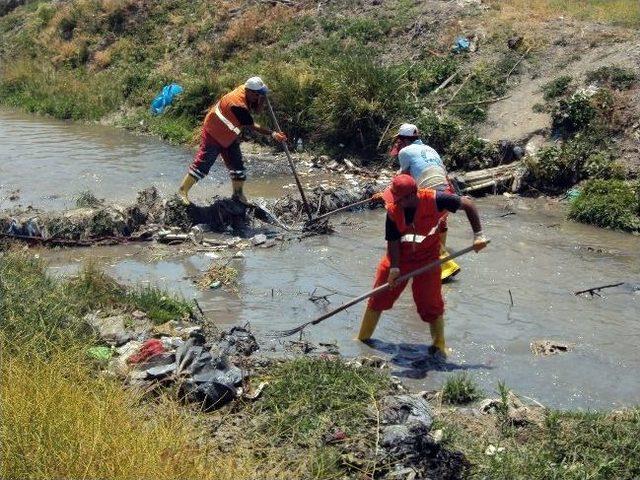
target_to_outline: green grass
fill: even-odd
[[[290,441],[312,444],[318,437],[334,426],[339,427],[349,435],[368,430],[373,420],[367,409],[385,393],[389,391],[390,383],[388,377],[380,372],[370,368],[356,368],[348,366],[341,360],[300,358],[277,367],[271,374],[273,378],[263,400],[257,407],[257,414],[268,414],[269,422],[262,427],[263,431],[277,442]]]
[[[542,425],[531,425],[506,431],[500,427],[498,418],[486,417],[479,419],[454,413],[445,415],[438,425],[445,431],[445,443],[448,447],[461,450],[473,464],[470,478],[513,479],[545,479],[549,478],[584,479],[636,478],[640,473],[640,445],[637,440],[640,429],[640,409],[635,408],[616,414],[589,412],[573,412],[547,411]],[[489,445],[505,448],[503,452],[490,456],[484,453]]]
[[[448,377],[442,389],[442,402],[450,404],[463,404],[470,403],[481,398],[482,393],[475,382],[466,372],[461,372],[463,373],[454,374]]]
[[[0,314],[3,318],[2,329],[7,338],[12,339],[13,349],[37,337],[41,340],[44,353],[53,345],[90,341],[83,326],[82,317],[87,313],[100,309],[104,311],[129,312],[137,309],[145,311],[154,322],[159,323],[188,316],[193,312],[189,304],[151,286],[126,289],[91,264],[87,265],[77,276],[67,280],[53,279],[46,274],[46,266],[42,261],[35,259],[28,253],[5,252],[0,255]]]
[[[638,75],[633,71],[629,69],[614,65],[603,66],[586,74],[586,82],[593,82],[619,90],[625,90],[630,88],[638,81]]]
[[[543,96],[546,101],[549,101],[562,96],[568,91],[570,85],[573,80],[573,77],[569,75],[563,75],[543,85],[541,89],[543,93]]]

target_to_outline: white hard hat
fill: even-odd
[[[248,79],[245,83],[246,88],[260,94],[265,95],[268,93],[268,89],[261,78],[257,76]]]
[[[397,136],[408,137],[418,137],[419,133],[418,128],[413,124],[405,123],[400,126],[398,131]]]

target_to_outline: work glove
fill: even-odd
[[[480,232],[474,232],[474,236],[473,247],[475,252],[478,252],[486,247],[488,242],[482,231],[478,231]]]
[[[383,196],[383,192],[377,192],[379,193],[375,193],[371,198],[372,201],[379,201],[383,202],[384,200]]]
[[[287,141],[287,137],[284,133],[275,131],[274,130],[271,134],[272,138],[276,141],[280,143],[286,142]]]
[[[400,275],[400,269],[397,267],[393,267],[389,269],[388,280],[389,285],[391,288],[395,288],[396,284],[396,280]]]

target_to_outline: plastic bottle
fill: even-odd
[[[300,137],[297,139],[296,146],[296,151],[302,151],[303,147],[303,142],[301,138]]]

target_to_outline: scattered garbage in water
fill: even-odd
[[[573,345],[568,343],[552,340],[534,340],[530,345],[531,351],[536,355],[545,356],[568,352],[572,350]]]

